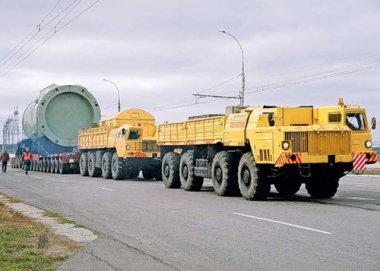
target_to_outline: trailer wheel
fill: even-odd
[[[88,173],[90,177],[100,177],[101,175],[101,169],[96,167],[96,153],[94,152],[90,152],[88,155]]]
[[[54,173],[57,174],[59,173],[59,163],[58,159],[54,159]]]
[[[51,160],[49,157],[46,161],[46,171],[47,173],[51,173],[51,164],[50,166],[51,162]]]
[[[170,152],[166,154],[165,155],[162,162],[162,166],[161,168],[163,181],[166,188],[180,188],[181,184],[180,180],[179,173],[180,155],[176,153],[172,152]]]
[[[42,166],[42,171],[46,173],[47,171],[48,173],[47,166],[47,160],[45,159],[43,159]]]
[[[39,160],[38,163],[38,170],[36,171],[41,172],[42,170],[42,160]]]
[[[88,154],[86,153],[81,153],[80,159],[79,163],[80,173],[82,176],[88,176],[89,172],[88,174]]]
[[[295,195],[299,190],[301,186],[301,182],[300,181],[296,179],[292,179],[291,177],[287,176],[282,176],[278,178],[276,178],[276,182],[274,185],[276,189],[280,196],[288,197],[291,196]]]
[[[111,169],[113,179],[118,180],[122,180],[126,178],[126,173],[125,162],[123,158],[120,158],[118,157],[116,152],[112,155]]]
[[[263,168],[257,165],[251,152],[243,154],[240,160],[238,170],[238,181],[240,192],[245,199],[250,200],[262,200],[266,199],[270,191],[270,184],[267,179],[265,172]]]
[[[51,158],[49,162],[50,170],[49,171],[50,173],[54,173],[54,160],[52,159]]]
[[[212,165],[212,180],[214,191],[220,196],[230,196],[239,194],[238,193],[237,174],[237,162],[235,158],[232,154],[225,151],[222,151],[217,153],[214,157]]]
[[[69,170],[69,165],[65,163],[62,163],[60,160],[58,163],[59,174],[67,174]]]
[[[30,171],[34,171],[34,160],[32,160],[30,164]]]
[[[200,191],[203,185],[203,178],[194,176],[194,155],[193,151],[187,151],[186,153],[182,155],[180,162],[179,173],[180,177],[181,187],[186,191]]]
[[[324,176],[320,175],[322,176],[311,177],[306,183],[306,189],[311,198],[320,199],[325,199],[333,197],[336,193],[339,185],[339,179],[341,178],[334,176],[330,177]]]
[[[111,167],[112,159],[112,153],[110,152],[105,152],[102,157],[102,177],[105,179],[111,179],[112,177]]]

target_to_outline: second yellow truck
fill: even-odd
[[[158,148],[155,137],[156,129],[154,117],[149,113],[140,109],[129,109],[103,119],[92,128],[86,129],[79,131],[78,140],[78,147],[81,153],[79,165],[81,175],[95,177],[112,178],[118,180],[137,177],[141,170],[144,178],[148,179],[155,178],[161,180],[161,162]]]

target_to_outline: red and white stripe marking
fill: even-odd
[[[276,165],[281,166],[283,166],[285,164],[302,164],[301,153],[282,153],[278,159],[277,158]],[[294,160],[291,159],[291,156],[294,155],[296,156],[296,159]]]
[[[367,159],[366,158],[366,154],[364,153],[359,153],[361,154],[354,155],[353,170],[365,170],[366,168],[366,163]]]

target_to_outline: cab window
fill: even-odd
[[[139,138],[140,136],[139,132],[137,131],[130,131],[128,139],[130,139],[134,140]]]
[[[364,130],[365,128],[364,114],[362,113],[347,113],[346,116],[346,123],[348,127],[352,130]]]

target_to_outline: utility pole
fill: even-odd
[[[237,96],[228,96],[212,95],[198,94],[200,93],[194,94],[193,94],[197,99],[197,100],[201,98],[214,98],[233,99],[239,99],[239,106],[244,107],[245,84],[245,77],[244,58],[244,54],[242,46],[238,39],[233,35],[229,33],[224,30],[219,30],[219,32],[231,36],[238,44],[240,48],[242,57],[242,71],[241,75],[242,79],[241,91],[239,91],[239,95]]]

